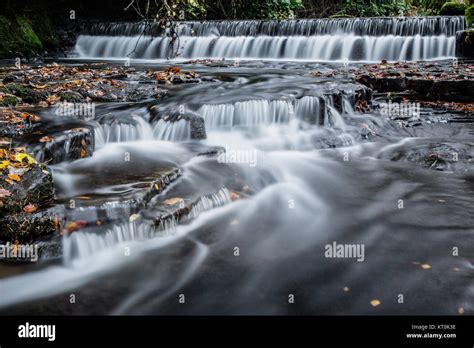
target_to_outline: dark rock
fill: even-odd
[[[68,102],[77,103],[82,102],[86,99],[80,93],[72,91],[64,91],[66,92],[61,92],[59,95],[62,101],[63,100]]]
[[[191,128],[191,139],[206,139],[207,137],[205,125],[205,122],[203,118],[199,116],[193,116],[189,118],[189,120]]]
[[[357,76],[356,81],[367,86],[373,90],[380,92],[401,92],[407,90],[407,83],[406,78],[402,77],[390,77],[378,78],[374,76],[367,74]]]
[[[184,119],[190,123],[191,133],[191,139],[197,140],[202,139],[206,139],[207,137],[204,118],[195,112],[188,110],[182,110],[180,111],[178,107],[177,110],[160,110],[156,105],[150,107],[149,110],[151,116],[150,118],[152,122],[156,122],[161,119],[167,122],[175,122]]]
[[[13,242],[17,240],[21,243],[26,243],[31,242],[42,236],[51,234],[57,231],[56,223],[57,217],[51,210],[45,210],[32,213],[21,213],[8,215],[0,219],[0,224],[3,228],[0,232],[0,240],[4,242]]]
[[[84,128],[76,128],[66,131],[61,134],[53,136],[51,142],[39,142],[35,145],[28,147],[34,153],[39,162],[45,162],[49,164],[54,164],[67,161],[71,161],[92,156],[94,149],[94,135],[91,129],[83,127]]]
[[[416,96],[421,99],[437,101],[440,100],[462,102],[472,102],[474,99],[474,80],[435,80],[413,79],[409,79],[407,85],[407,89],[414,91]]]
[[[22,99],[23,102],[31,104],[37,104],[41,101],[47,99],[48,95],[42,91],[38,91],[26,86],[18,84],[11,83],[1,88],[0,91],[12,94]]]
[[[10,191],[11,195],[3,199],[3,207],[0,207],[0,216],[10,214],[21,213],[24,207],[31,204],[39,208],[49,205],[53,202],[55,193],[52,175],[49,170],[40,165],[35,165],[23,174],[20,181],[4,185],[2,184],[3,188]],[[3,183],[8,174],[4,170],[0,175],[1,182]]]
[[[9,83],[17,81],[19,79],[16,75],[10,74],[9,74],[5,76],[2,82],[5,83]]]
[[[468,32],[464,30],[465,31],[458,31],[456,34],[456,57],[465,58],[474,58],[474,32]]]

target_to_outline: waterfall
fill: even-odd
[[[274,21],[222,21],[184,22],[180,23],[179,58],[279,59],[284,60],[333,61],[378,61],[383,59],[392,60],[428,60],[455,57],[455,32],[465,28],[464,17],[445,17],[326,19]],[[139,39],[144,24],[134,23],[106,23],[93,25],[78,37],[75,49],[80,58],[110,58],[123,59],[134,51],[132,58],[152,60],[157,59],[166,59],[172,55],[173,46],[161,28],[154,26]]]
[[[175,235],[178,222],[176,217],[171,213],[168,217],[161,221],[159,227],[149,222],[142,222],[136,221],[112,226],[107,231],[98,233],[92,231],[88,232],[82,231],[64,235],[62,240],[63,256],[64,263],[68,264],[75,259],[87,257],[122,243],[133,241],[141,241],[157,237],[163,237]],[[201,197],[194,202],[185,218],[189,220],[196,218],[203,212],[228,204],[232,202],[229,190],[226,188],[221,188],[218,192]]]
[[[153,132],[155,139],[159,140],[170,141],[180,141],[189,140],[191,137],[191,132],[190,121],[183,119],[172,122],[161,119],[155,124]]]
[[[316,19],[285,20],[277,21],[248,20],[238,21],[196,21],[180,22],[180,35],[195,36],[256,36],[260,35],[271,36],[301,36],[343,33],[353,33],[357,35],[369,35],[373,36],[394,35],[406,36],[421,35],[425,36],[434,35],[442,35],[453,36],[457,31],[465,29],[464,16],[438,16],[436,17],[396,17],[362,18]],[[144,24],[124,22],[120,23],[109,22],[109,23],[94,23],[83,32],[88,35],[125,36],[138,36],[144,31]],[[159,23],[154,23],[149,34],[160,36],[166,31],[161,28]]]
[[[110,123],[102,123],[95,128],[95,140],[96,148],[103,147],[106,143],[117,142],[123,142],[141,140],[149,140],[153,139],[153,131],[149,123],[139,116],[133,116],[132,121],[134,122],[121,122],[118,120],[114,120]]]

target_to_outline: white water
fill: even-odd
[[[464,17],[427,17],[425,18],[376,18],[309,20],[275,22],[253,21],[191,22],[182,23],[180,33],[179,46],[170,45],[170,39],[156,28],[141,35],[143,27],[136,23],[113,23],[95,26],[78,38],[75,49],[80,58],[96,58],[123,59],[130,56],[135,59],[154,60],[172,58],[188,59],[205,58],[300,60],[317,61],[379,61],[383,59],[390,60],[429,60],[455,57],[455,32],[464,28]],[[173,56],[177,48],[178,56]]]
[[[170,141],[180,141],[189,140],[191,137],[190,121],[183,119],[173,122],[165,121],[161,118],[153,127],[153,132],[155,139],[159,140]]]
[[[133,123],[123,123],[115,120],[110,124],[101,124],[95,128],[95,143],[97,148],[103,147],[106,143],[117,142],[124,142],[140,140],[153,140],[153,132],[149,123],[139,116],[133,116]]]
[[[111,248],[119,244],[126,245],[124,244],[133,241],[142,241],[158,237],[164,237],[176,234],[178,222],[172,214],[161,222],[158,228],[150,222],[137,221],[113,226],[106,231],[101,231],[100,233],[90,232],[72,233],[64,236],[62,241],[63,253],[63,258],[65,265],[70,265],[75,259],[84,259],[98,253]],[[231,203],[230,193],[228,189],[224,188],[215,193],[207,196],[200,197],[192,206],[191,210],[185,218],[192,219],[196,218],[205,211]]]
[[[179,58],[197,59],[201,58],[256,59],[269,59],[321,61],[378,61],[384,59],[392,61],[399,60],[428,60],[455,57],[455,37],[442,35],[436,36],[392,36],[358,36],[350,34],[332,34],[315,36],[288,36],[282,37],[268,36],[212,37],[208,36],[200,37],[181,37]],[[80,58],[126,58],[134,49],[139,37],[128,37],[122,36],[114,37],[81,35],[78,39],[75,48]],[[150,60],[157,59],[165,59],[170,56],[169,38],[161,38],[141,37],[134,58]]]

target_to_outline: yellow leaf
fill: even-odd
[[[138,219],[139,217],[139,215],[137,214],[132,214],[129,219],[130,222],[132,222]]]
[[[422,263],[421,268],[426,270],[431,268],[432,267],[428,264],[423,264]]]
[[[178,197],[173,197],[175,198],[170,198],[164,201],[163,203],[166,205],[172,205],[184,203],[184,201],[183,199]]]
[[[381,303],[378,299],[374,299],[369,303],[374,307],[376,307],[380,305]]]
[[[19,153],[15,155],[14,156],[15,161],[22,163],[25,158],[27,159],[28,164],[32,164],[36,163],[35,159],[29,155],[24,153]]]

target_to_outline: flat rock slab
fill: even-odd
[[[412,91],[415,97],[423,100],[436,101],[474,102],[474,65],[454,62],[434,63],[424,63],[420,62],[414,63],[389,63],[383,62],[379,64],[364,66],[354,72],[356,81],[365,85],[378,92],[395,92]]]

